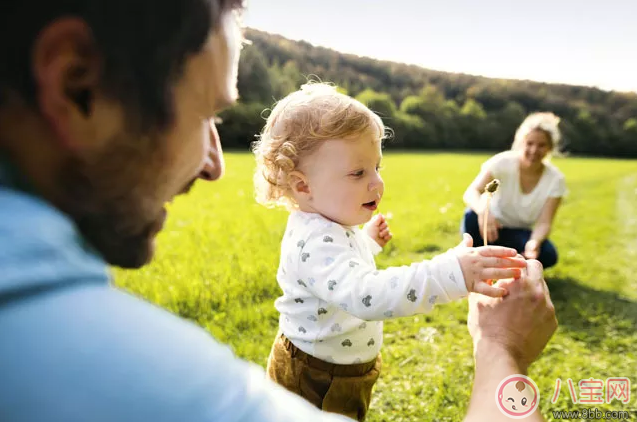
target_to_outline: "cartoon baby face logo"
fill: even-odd
[[[516,374],[508,377],[501,381],[496,391],[496,403],[501,412],[510,418],[515,419],[522,419],[527,417],[533,413],[537,408],[539,404],[539,389],[533,380],[523,375]]]

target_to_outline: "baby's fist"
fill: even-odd
[[[381,214],[377,214],[365,225],[365,229],[368,235],[378,244],[383,247],[392,239],[392,235],[389,228],[386,218]]]

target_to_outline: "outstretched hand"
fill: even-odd
[[[508,293],[504,287],[489,285],[488,281],[496,279],[518,278],[521,274],[521,269],[526,267],[527,263],[522,257],[519,257],[515,249],[498,246],[484,246],[473,248],[473,240],[470,235],[465,233],[461,242],[454,250],[458,258],[465,282],[468,291],[482,294],[487,296],[496,297],[500,297],[504,296]]]

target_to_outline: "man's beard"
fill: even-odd
[[[161,201],[154,200],[152,186],[160,186],[159,174],[142,170],[152,162],[152,152],[144,156],[138,150],[132,154],[128,148],[124,152],[112,146],[110,151],[103,154],[95,162],[88,163],[77,158],[70,158],[59,174],[59,182],[63,189],[60,208],[72,218],[82,235],[107,263],[124,268],[140,268],[152,259],[152,242],[158,228],[158,221],[162,216]]]

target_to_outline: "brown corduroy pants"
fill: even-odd
[[[359,421],[364,421],[370,405],[372,389],[379,377],[382,363],[380,353],[376,360],[366,363],[347,365],[330,364],[305,353],[292,344],[282,333],[276,338],[267,362],[267,373],[269,378],[294,393],[304,398],[319,408],[327,412],[338,413]]]

